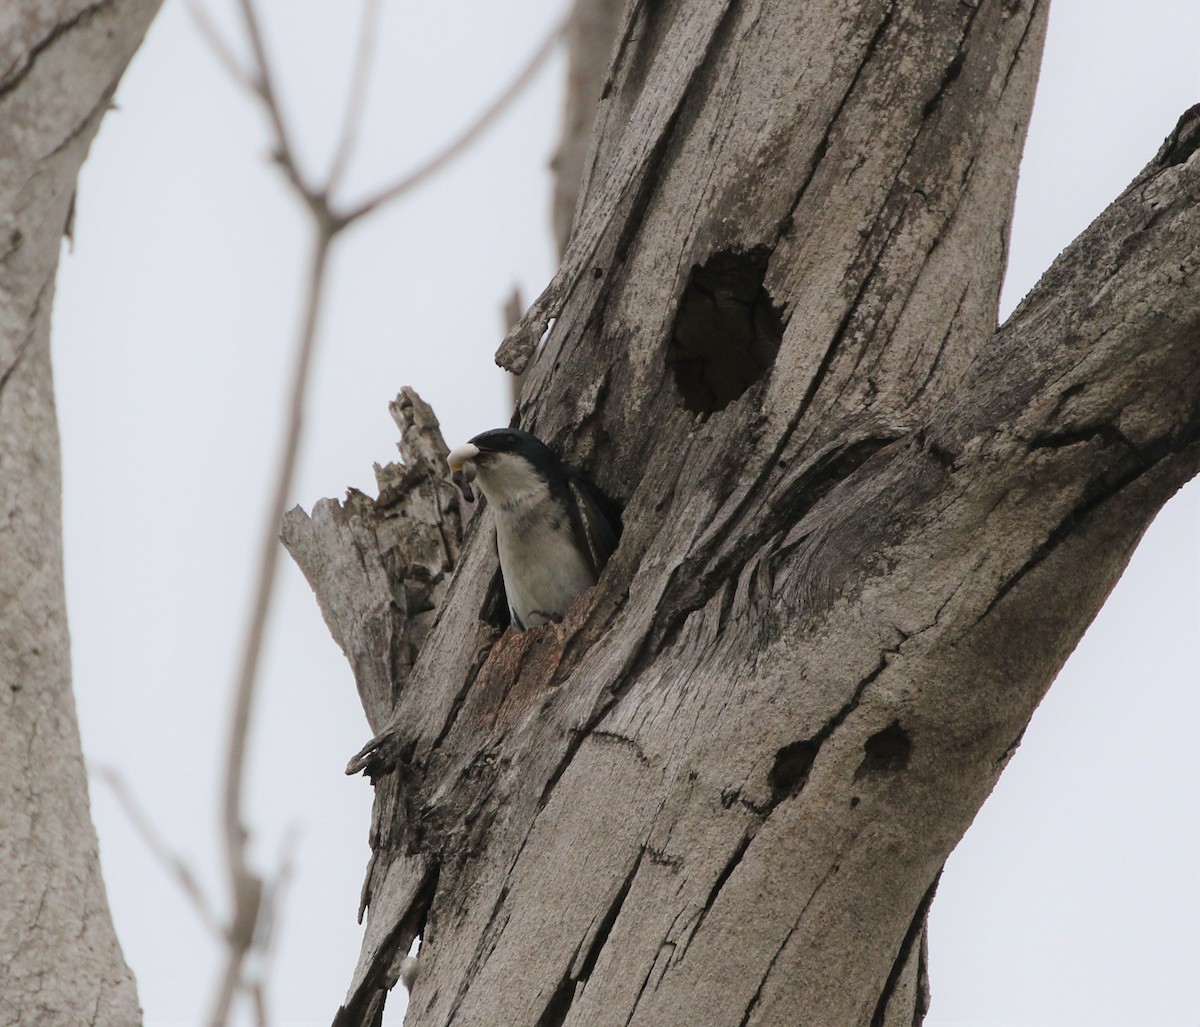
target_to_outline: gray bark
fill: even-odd
[[[27,1],[7,5],[0,34],[0,351],[0,557],[0,895],[0,1023],[33,1025],[132,1024],[141,1020],[135,986],[114,932],[101,876],[70,682],[69,646],[63,593],[60,466],[49,349],[50,314],[61,238],[70,217],[77,173],[121,75],[157,9],[159,0],[51,3]]]
[[[419,653],[396,666],[389,646],[355,647],[361,618],[401,616],[379,528],[388,514],[359,501],[291,515],[284,532],[352,663],[378,736],[357,760],[376,780],[366,940],[339,1023],[371,1023],[414,935],[425,940],[408,1023],[631,1026],[919,1023],[928,1004],[924,925],[940,869],[1004,768],[1039,700],[1112,587],[1155,511],[1200,465],[1200,108],[1192,110],[1136,181],[1059,259],[1004,327],[995,327],[1016,174],[1039,63],[1048,4],[1010,0],[779,4],[633,3],[620,35],[576,228],[560,274],[506,340],[498,359],[520,368],[551,316],[557,323],[532,365],[518,418],[625,504],[622,543],[597,587],[580,598],[560,626],[504,633],[489,516],[476,519]],[[449,537],[460,520],[449,492],[423,523]],[[332,587],[320,567],[346,568]]]

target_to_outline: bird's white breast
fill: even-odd
[[[524,625],[530,627],[560,619],[576,596],[594,583],[592,572],[570,534],[565,534],[561,525],[551,528],[541,525],[522,531],[516,530],[501,518],[497,528],[498,551],[509,604]]]
[[[499,460],[493,458],[490,467],[479,466],[478,481],[495,512],[499,558],[509,605],[526,627],[536,626],[562,617],[576,595],[595,583],[591,567],[578,545],[568,513],[560,501],[552,497],[548,485],[524,459],[506,454]]]

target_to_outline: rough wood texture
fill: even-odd
[[[464,521],[471,514],[445,473],[448,450],[432,411],[413,389],[404,388],[389,408],[401,432],[400,450],[404,463],[375,467],[380,496],[374,500],[353,489],[343,504],[327,499],[316,503],[311,518],[298,507],[284,517],[281,538],[317,595],[326,624],[352,666],[363,707],[373,731],[383,732],[394,710],[404,699],[417,654],[435,620],[460,551]],[[423,854],[408,853],[406,832],[412,828],[404,775],[392,772],[377,782],[370,840],[372,852],[359,913],[369,904],[372,911],[362,957],[366,977],[358,990],[361,1022],[371,1022],[398,978],[400,961],[419,930],[427,907],[431,863]]]
[[[1047,4],[1009,0],[778,4],[680,0],[630,6],[605,92],[581,215],[561,272],[502,347],[501,359],[517,367],[531,356],[547,316],[558,321],[532,365],[519,419],[625,503],[623,541],[598,586],[579,599],[561,626],[498,636],[496,562],[487,514],[468,535],[436,623],[422,645],[388,727],[361,759],[391,800],[376,810],[368,935],[339,1023],[371,1023],[397,958],[418,932],[425,940],[407,1022],[422,1025],[885,1025],[920,1022],[928,1002],[923,924],[940,868],[1000,774],[1040,698],[1111,588],[1154,512],[1200,465],[1200,163],[1196,108],[1136,181],[1058,261],[1001,331],[994,327],[1016,171],[1040,59]]]
[[[0,524],[0,748],[0,1021],[6,1025],[128,1025],[141,1021],[136,989],[114,933],[101,876],[70,682],[70,658],[62,575],[61,476],[50,361],[50,315],[61,239],[71,211],[77,173],[122,73],[158,7],[160,0],[114,0],[96,3],[24,1],[7,3],[0,23]]]

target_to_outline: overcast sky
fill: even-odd
[[[64,453],[67,586],[81,727],[89,766],[118,768],[172,847],[186,856],[222,903],[218,800],[224,729],[281,425],[306,241],[304,220],[266,160],[266,124],[208,53],[178,0],[169,0],[130,69],[82,175],[74,253],[64,257],[55,314],[54,352]],[[1009,769],[946,869],[931,920],[932,1025],[1179,1025],[1200,1023],[1196,976],[1200,961],[1200,756],[1193,737],[1200,718],[1200,491],[1194,483],[1164,508],[1118,587],[1038,712]],[[338,244],[295,503],[373,486],[372,464],[392,458],[396,434],[386,404],[404,384],[433,402],[451,445],[508,419],[506,381],[492,365],[502,301],[515,282],[531,301],[553,272],[547,164],[557,131],[563,66],[557,59],[479,147],[428,186],[350,233]],[[273,867],[289,829],[300,832],[270,993],[278,1024],[328,1024],[349,982],[361,934],[354,917],[366,858],[371,788],[341,770],[368,734],[347,665],[326,631],[305,581],[289,562],[283,567],[252,744],[249,814],[258,866]],[[1192,0],[1057,0],[1021,183],[1005,312],[1147,161],[1185,108],[1200,99],[1200,7]],[[498,92],[560,15],[561,0],[408,4],[386,2],[368,117],[345,191],[355,197],[420,163]],[[200,1022],[216,980],[220,951],[99,780],[91,788],[110,900],[150,1027]],[[356,27],[345,1],[272,0],[267,31],[307,161],[323,169],[335,141]],[[204,0],[220,24],[234,25],[228,0]]]

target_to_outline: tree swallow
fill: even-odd
[[[469,482],[475,480],[496,515],[496,535],[499,558],[512,624],[520,630],[562,619],[574,597],[595,583],[617,544],[616,521],[605,514],[603,496],[581,475],[566,466],[534,435],[517,429],[495,429],[481,433],[455,449],[447,457],[454,481],[468,501],[474,499]]]

